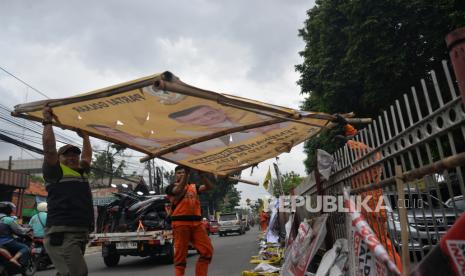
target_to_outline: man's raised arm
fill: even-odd
[[[209,178],[209,174],[208,173],[200,172],[199,171],[199,175],[203,184],[199,187],[199,192],[202,192],[213,189],[214,187],[214,185]]]
[[[81,162],[84,162],[84,164],[81,163],[81,167],[86,167],[87,165],[90,169],[90,165],[92,160],[92,148],[90,142],[89,136],[88,136],[87,132],[81,130],[77,132],[83,139],[83,145],[81,157]]]
[[[52,110],[49,106],[45,106],[43,110],[43,120],[42,124],[44,125],[43,136],[42,135],[44,155],[44,160],[47,164],[52,165],[56,165],[58,161],[58,154],[56,148],[56,142],[52,124],[53,114]]]

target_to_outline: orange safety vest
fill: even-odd
[[[188,184],[185,189],[186,189],[184,196],[179,202],[175,203],[171,215],[172,226],[179,225],[186,225],[201,224],[201,210],[199,197],[197,191],[196,184]]]

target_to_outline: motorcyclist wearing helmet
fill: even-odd
[[[47,216],[47,202],[41,202],[37,205],[37,209],[38,213],[33,216],[32,217],[29,222],[29,224],[33,230],[33,236],[36,238],[43,238],[44,236],[44,229],[46,224]]]
[[[27,264],[29,257],[29,249],[26,245],[15,240],[13,234],[20,236],[26,235],[30,230],[30,229],[22,227],[16,223],[16,220],[11,216],[16,207],[13,203],[9,202],[0,202],[0,246],[8,250],[13,256],[9,261],[19,266]]]

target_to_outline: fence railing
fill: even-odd
[[[363,197],[372,196],[373,200],[383,197],[386,209],[381,212],[363,214],[379,238],[397,263],[401,245],[399,205],[405,207],[407,215],[408,245],[411,261],[418,262],[440,239],[464,210],[465,184],[464,186],[465,163],[446,168],[427,165],[465,152],[465,110],[446,61],[442,61],[442,72],[430,71],[427,79],[421,79],[419,86],[413,88],[400,99],[396,101],[384,111],[368,126],[358,131],[351,145],[347,144],[337,150],[332,156],[336,161],[335,170],[330,179],[309,187],[300,191],[303,195],[341,195],[344,187],[350,187],[353,193]],[[396,177],[395,166],[400,165],[403,173],[429,167],[429,173],[421,178],[407,181],[404,188],[406,201],[399,203],[396,183],[392,180]],[[347,232],[344,213],[330,213],[328,221],[328,241],[333,242],[338,238],[347,237]],[[306,214],[307,217],[316,214]]]

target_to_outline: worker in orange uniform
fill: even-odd
[[[198,193],[206,191],[213,188],[212,184],[205,173],[199,173],[203,184],[199,186],[193,183],[188,183],[190,169],[181,165],[175,168],[175,183],[168,186],[166,190],[166,194],[172,203],[171,212],[171,217],[174,240],[174,255],[175,275],[178,276],[184,275],[186,266],[186,260],[189,244],[191,244],[198,251],[200,255],[196,265],[195,276],[206,276],[208,272],[208,266],[211,261],[213,253],[213,248],[210,240],[202,225],[202,221],[200,202]]]
[[[268,223],[270,217],[268,213],[263,210],[262,210],[260,214],[260,220],[261,230],[262,232],[266,232]]]
[[[379,210],[379,212],[375,212],[379,200],[382,196],[382,188],[367,191],[360,194],[362,198],[369,196],[373,197],[367,202],[368,207],[373,211],[367,213],[367,210],[361,209],[362,213],[378,238],[385,247],[391,257],[395,262],[399,269],[402,270],[401,258],[400,257],[392,243],[388,235],[388,231],[386,227],[387,215],[384,209]],[[348,148],[354,152],[355,160],[356,161],[369,153],[372,149],[364,143],[353,140],[351,140],[357,133],[357,129],[348,123],[346,119],[339,115],[336,115],[338,123],[342,125],[344,129],[344,137],[342,137],[346,142]],[[376,165],[361,173],[357,174],[352,177],[352,189],[360,188],[373,183],[379,183],[381,179],[382,169],[381,165]],[[372,154],[372,158],[368,164],[371,164],[382,159],[379,151]],[[360,165],[353,166],[354,171],[361,169]],[[341,138],[339,134],[337,138]]]

